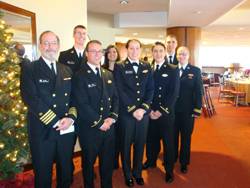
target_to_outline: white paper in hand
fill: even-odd
[[[60,135],[63,135],[69,133],[74,132],[75,128],[74,129],[74,124],[72,123],[69,127],[69,128],[64,130],[60,130]]]

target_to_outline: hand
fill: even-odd
[[[150,119],[155,120],[159,118],[156,116],[154,111],[151,111],[149,115],[150,117]]]
[[[106,122],[111,126],[115,120],[112,118],[109,117],[105,119],[104,122]]]
[[[146,111],[144,109],[140,108],[136,110],[135,110],[133,114],[133,117],[139,121],[141,121],[142,120],[144,115]]]
[[[65,130],[69,128],[71,124],[72,125],[74,123],[73,119],[66,117],[65,117],[60,120],[56,130],[58,131],[59,130]]]
[[[104,122],[99,129],[103,131],[106,131],[110,129],[110,126],[108,122],[107,121],[105,122],[104,120]]]
[[[161,112],[157,110],[156,112],[155,110],[155,114],[157,117],[157,119],[162,116],[162,113]]]

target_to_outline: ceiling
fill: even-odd
[[[121,13],[144,13],[148,14],[156,12],[167,12],[167,23],[159,27],[151,27],[141,28],[140,26],[131,28],[126,28],[126,32],[124,32],[124,37],[135,37],[134,33],[137,33],[136,37],[140,38],[161,39],[165,36],[166,27],[187,26],[202,27],[202,45],[250,45],[250,0],[211,0],[207,1],[195,0],[190,0],[186,1],[180,0],[128,0],[128,5],[121,5],[119,0],[87,0],[88,11],[98,13],[117,15]]]

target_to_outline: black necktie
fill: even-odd
[[[173,64],[172,57],[173,56],[169,56],[169,63],[172,64]]]
[[[155,71],[158,72],[160,68],[159,69],[159,65],[156,65],[156,67]]]
[[[181,77],[184,71],[183,67],[181,67],[180,70],[180,77]]]
[[[78,57],[81,63],[82,60],[82,54],[80,52]]]
[[[100,79],[100,75],[99,68],[96,67],[96,77],[97,75]]]
[[[51,70],[54,77],[56,77],[56,71],[55,73],[54,63],[51,63]]]

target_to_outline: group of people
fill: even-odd
[[[156,163],[160,150],[160,141],[163,141],[164,160],[163,164],[166,172],[165,181],[170,184],[174,179],[173,168],[178,158],[181,165],[181,173],[187,173],[190,160],[190,153],[191,137],[194,125],[194,118],[200,115],[201,111],[202,91],[202,86],[200,69],[188,63],[189,51],[187,47],[179,47],[176,53],[177,40],[174,35],[167,36],[166,45],[157,41],[152,48],[153,61],[151,64],[140,60],[142,44],[138,39],[131,39],[126,42],[127,58],[121,62],[118,49],[113,45],[108,46],[104,53],[101,41],[95,40],[90,40],[85,47],[87,31],[83,25],[77,25],[73,30],[74,45],[71,49],[61,52],[57,62],[57,55],[59,51],[60,41],[57,35],[51,31],[46,31],[41,34],[39,40],[39,48],[42,56],[37,60],[30,63],[23,63],[21,70],[21,94],[24,102],[28,108],[27,120],[29,140],[35,177],[35,188],[51,188],[52,165],[56,162],[57,182],[57,188],[69,188],[73,180],[74,165],[72,161],[76,139],[78,135],[82,156],[82,167],[84,184],[84,188],[94,188],[94,165],[98,157],[99,161],[101,188],[112,188],[112,174],[114,169],[119,168],[119,154],[121,155],[125,184],[129,187],[134,186],[134,181],[139,185],[144,185],[144,181],[141,170],[156,167]],[[147,160],[143,164],[143,156],[145,143]],[[104,54],[105,62],[101,65],[101,59]],[[133,148],[133,156],[130,155]]]

